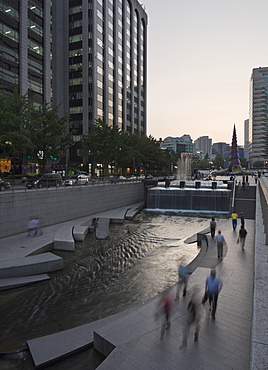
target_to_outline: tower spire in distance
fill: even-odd
[[[232,172],[240,172],[241,170],[241,163],[239,158],[237,142],[237,138],[235,124],[234,125],[233,134],[232,138],[232,142],[230,150],[229,161],[228,170]]]

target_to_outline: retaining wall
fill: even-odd
[[[75,187],[73,188],[52,188],[39,190],[8,192],[0,192],[0,238],[18,234],[26,231],[28,218],[35,216],[43,219],[43,226],[47,226],[94,214],[112,209],[118,208],[144,200],[144,185],[141,181],[137,183],[128,183],[108,185]]]

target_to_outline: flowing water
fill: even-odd
[[[29,370],[34,368],[29,353],[25,348],[26,340],[82,325],[110,315],[147,300],[174,284],[177,280],[177,270],[179,263],[188,263],[195,257],[198,252],[196,244],[185,245],[182,239],[192,235],[208,226],[209,221],[205,218],[159,215],[148,213],[140,213],[134,220],[126,222],[122,225],[110,225],[110,237],[105,240],[96,240],[92,234],[88,235],[84,242],[77,243],[75,252],[57,252],[64,260],[64,270],[49,275],[51,279],[45,282],[0,293],[1,306],[0,311],[1,319],[0,328],[2,333],[0,343],[1,352],[16,349],[21,351],[0,358],[1,364],[1,369],[14,369]],[[93,350],[87,350],[48,368],[51,369],[94,369],[102,361],[101,357],[96,355]]]

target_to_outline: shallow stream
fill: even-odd
[[[77,243],[75,252],[57,252],[64,260],[64,269],[50,275],[51,279],[45,282],[0,293],[1,336],[0,343],[1,350],[20,349],[18,353],[8,356],[1,356],[1,370],[12,369],[29,370],[34,368],[28,351],[24,349],[27,340],[85,324],[118,312],[136,304],[143,302],[176,283],[177,279],[177,271],[179,263],[188,263],[195,257],[198,252],[196,243],[188,245],[183,243],[183,239],[209,226],[209,220],[205,218],[159,215],[148,213],[141,213],[132,221],[128,221],[121,225],[110,225],[110,237],[105,240],[96,240],[93,234],[89,234],[84,242]],[[49,367],[49,369],[94,369],[103,359],[92,350],[88,350]]]

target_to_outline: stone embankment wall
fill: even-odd
[[[43,226],[47,226],[63,222],[82,217],[93,215],[97,213],[117,208],[145,200],[144,199],[144,184],[140,182],[138,183],[128,183],[97,186],[98,185],[69,188],[53,188],[38,190],[33,189],[28,191],[4,192],[0,193],[0,238],[18,234],[26,231],[28,218],[35,216],[43,219]]]

